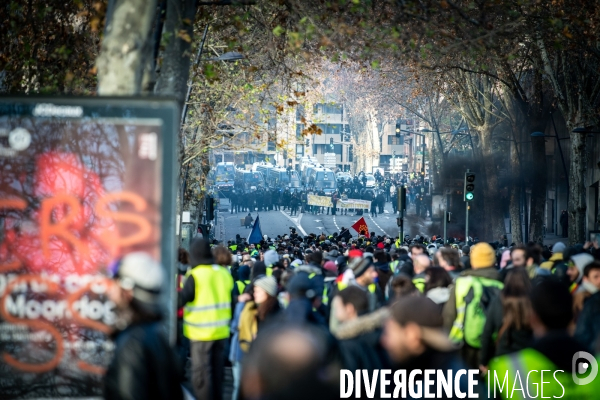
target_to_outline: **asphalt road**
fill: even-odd
[[[339,215],[334,216],[325,214],[302,213],[292,217],[289,210],[282,211],[252,212],[253,218],[260,217],[260,221],[262,233],[272,237],[289,233],[289,227],[295,226],[301,235],[312,233],[318,234],[322,232],[328,235],[334,232],[340,232],[342,227],[349,228],[361,217],[349,212],[348,215]],[[398,236],[399,230],[396,220],[398,214],[393,214],[391,203],[387,203],[383,214],[374,217],[367,213],[363,215],[368,226],[370,232],[374,232],[378,235],[383,234],[391,236]],[[239,221],[248,213],[242,213],[232,214],[224,209],[219,213],[223,219],[224,233],[223,240],[233,240],[238,233],[242,237],[248,238],[251,230],[244,227]],[[408,212],[409,216],[405,223],[405,231],[409,233],[416,231],[425,231],[432,221],[425,221],[409,215],[414,213],[414,209],[409,208]],[[351,229],[350,231],[355,238],[358,233]]]

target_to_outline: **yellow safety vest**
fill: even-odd
[[[269,267],[266,267],[266,276],[272,276],[273,272],[273,268],[271,266],[267,266]]]
[[[455,284],[456,309],[457,315],[450,332],[450,339],[458,343],[466,342],[469,345],[476,348],[481,348],[481,337],[485,324],[486,319],[485,310],[481,307],[480,303],[484,290],[492,288],[498,291],[503,288],[503,283],[494,279],[472,276],[461,276],[456,279]],[[473,293],[468,304],[466,298],[472,290]]]
[[[373,294],[376,292],[376,285],[375,283],[368,285],[368,291]],[[338,290],[340,291],[348,287],[348,284],[346,283],[338,282],[337,287],[338,285]]]
[[[412,281],[416,288],[422,293],[424,293],[425,287],[425,282],[426,284],[425,278],[421,277],[417,278],[414,278]]]
[[[238,293],[241,294],[244,292],[245,287],[249,284],[250,284],[250,280],[241,281],[239,280],[235,282],[235,283],[238,289]]]
[[[559,398],[565,400],[576,400],[597,398],[600,390],[600,380],[596,379],[587,384],[575,384],[571,372],[564,371],[558,372],[558,368],[545,356],[532,348],[527,348],[520,351],[492,359],[489,366],[488,376],[490,394],[495,393],[497,398],[522,400],[520,399],[542,398],[542,389],[544,398]],[[544,370],[543,380],[541,374]],[[506,382],[503,380],[507,377]]]
[[[399,264],[399,260],[395,260],[390,262],[390,271],[391,269],[392,273],[397,274],[398,272],[397,273],[396,269]]]
[[[229,324],[232,316],[231,309],[231,294],[233,287],[233,280],[227,269],[217,265],[198,265],[186,274],[193,276],[195,283],[195,297],[193,301],[186,304],[184,308],[183,322],[184,322],[183,330],[186,337],[194,341],[212,341],[229,338]]]
[[[229,246],[229,249],[234,252],[237,251],[237,244],[233,244]]]

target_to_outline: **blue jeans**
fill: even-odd
[[[234,362],[232,366],[233,382],[232,400],[237,400],[239,392],[239,389],[241,377],[241,363],[239,362]]]

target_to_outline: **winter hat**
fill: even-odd
[[[333,261],[335,261],[340,254],[338,253],[340,252],[334,249],[327,253],[327,256],[324,257],[327,259]]]
[[[324,269],[331,272],[337,273],[337,267],[334,261],[327,261],[323,266]]]
[[[279,261],[279,256],[276,251],[272,250],[269,250],[264,253],[264,262],[266,266],[271,266],[275,264]]]
[[[148,254],[144,252],[134,252],[128,254],[119,261],[109,268],[112,275],[119,286],[126,290],[131,290],[133,293],[133,297],[143,305],[153,309],[159,307],[159,297],[164,277],[163,270],[160,264],[156,261]]]
[[[495,265],[496,260],[495,251],[489,244],[484,242],[480,242],[475,245],[471,248],[470,256],[470,260],[471,266],[474,269],[491,267]]]
[[[571,259],[578,270],[581,278],[582,275],[583,277],[583,272],[585,267],[594,261],[594,257],[591,254],[587,253],[582,253],[575,255],[571,256]]]
[[[265,276],[258,278],[254,283],[254,287],[258,287],[262,289],[268,294],[274,298],[277,294],[277,283],[274,277],[270,276]]]
[[[310,279],[306,273],[300,273],[293,276],[289,281],[286,288],[288,292],[292,298],[297,298],[306,297],[310,299],[315,298],[318,294],[317,285],[316,287],[315,279]]]
[[[379,242],[376,247],[379,249],[383,249],[385,246],[383,242]]]
[[[355,278],[357,278],[364,274],[368,269],[370,267],[373,265],[373,259],[370,257],[365,257],[365,258],[359,261],[358,259],[352,261],[354,261],[349,266],[352,270],[354,274]]]
[[[552,253],[554,254],[558,253],[562,253],[564,252],[566,248],[565,244],[561,242],[556,242],[552,248]]]
[[[351,258],[362,258],[363,254],[364,253],[360,250],[350,250],[348,254],[348,257]]]

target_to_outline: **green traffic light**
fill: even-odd
[[[473,200],[474,196],[473,193],[469,192],[465,195],[466,200],[470,201]]]

